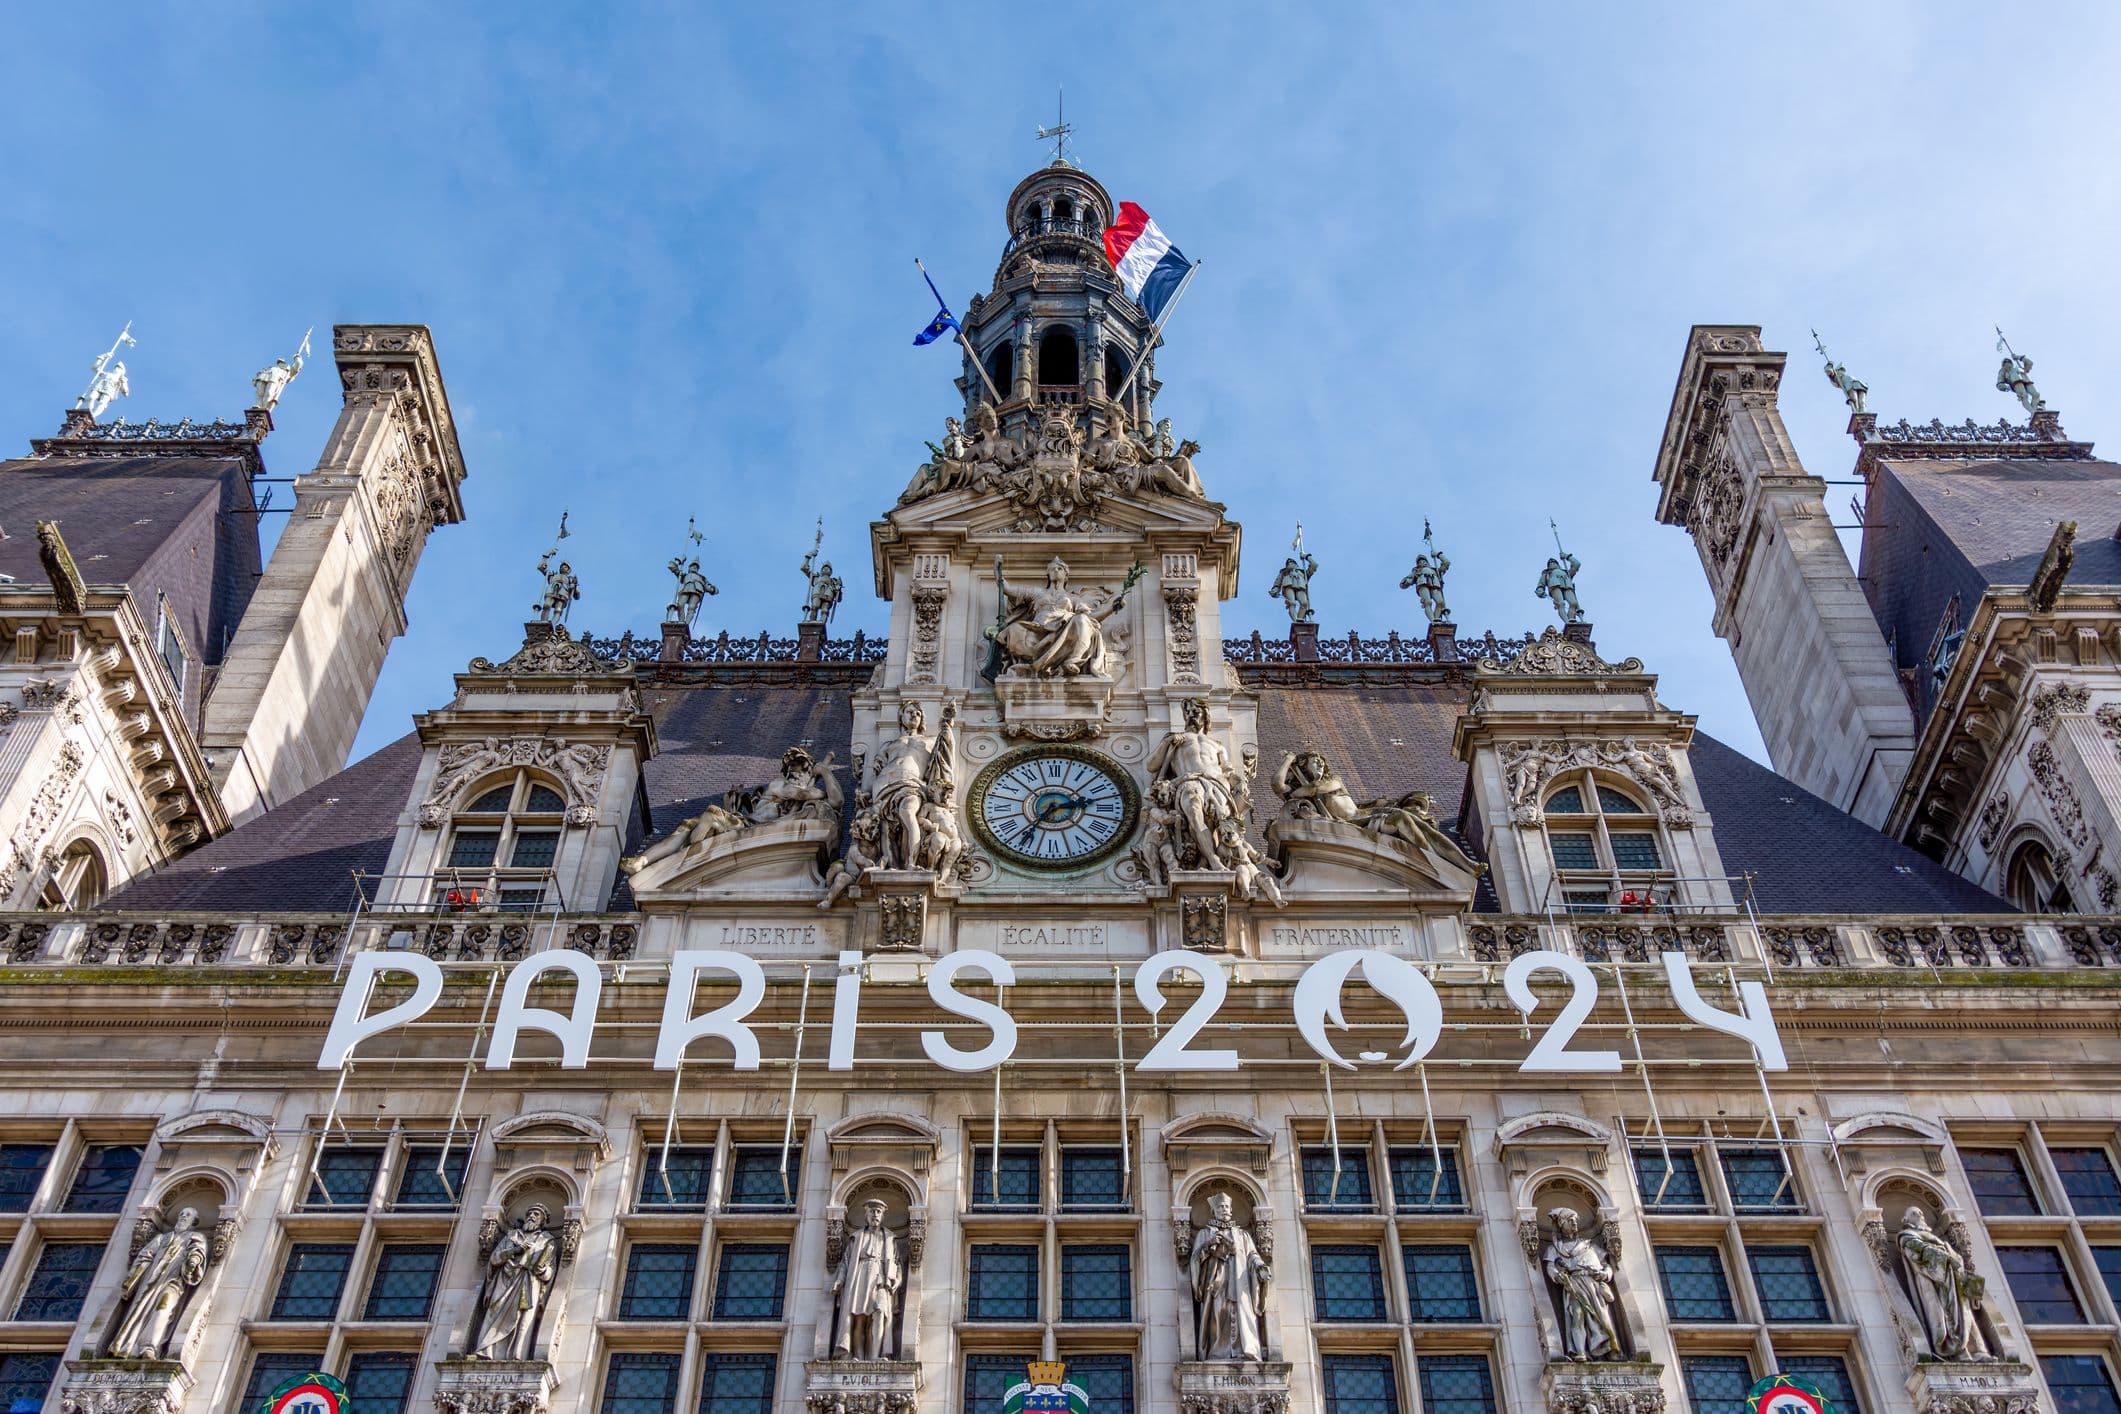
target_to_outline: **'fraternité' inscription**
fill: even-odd
[[[1405,926],[1396,924],[1330,924],[1304,925],[1275,923],[1269,926],[1267,942],[1271,947],[1295,950],[1356,948],[1403,949],[1411,943],[1410,931]]]

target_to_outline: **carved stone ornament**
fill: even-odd
[[[2000,791],[1985,804],[1979,818],[1979,842],[1984,851],[1992,851],[2009,820],[2009,805],[2007,793]]]
[[[2044,735],[2052,736],[2058,721],[2063,715],[2082,714],[2089,710],[2090,692],[2085,686],[2073,683],[2059,683],[2038,689],[2033,695],[2030,705],[2032,719]]]
[[[0,901],[13,894],[25,875],[40,867],[40,850],[57,823],[85,763],[85,752],[80,744],[68,740],[62,744],[58,758],[30,802],[8,846],[7,862],[0,866]]]
[[[942,616],[948,597],[948,584],[915,582],[911,592],[913,611],[913,633],[907,682],[911,684],[929,684],[939,681]]]
[[[1623,777],[1639,788],[1653,800],[1664,823],[1676,828],[1691,827],[1693,820],[1668,744],[1630,737],[1611,740],[1569,742],[1565,740],[1509,741],[1498,744],[1514,824],[1534,829],[1543,822],[1542,800],[1547,784],[1562,772],[1593,768]]]
[[[484,657],[476,657],[469,662],[468,671],[475,675],[570,676],[604,675],[612,672],[612,666],[596,656],[584,640],[572,639],[564,625],[552,624],[549,630],[531,635],[514,655],[498,664]]]
[[[1482,658],[1476,666],[1480,673],[1525,676],[1590,676],[1612,674],[1639,674],[1644,670],[1640,658],[1630,657],[1615,663],[1604,660],[1589,646],[1564,637],[1559,628],[1549,626],[1536,643],[1528,645],[1507,662],[1492,658]]]
[[[1229,948],[1227,928],[1227,898],[1222,892],[1184,894],[1180,901],[1183,943],[1187,949],[1203,952],[1227,952]]]
[[[571,744],[542,737],[487,738],[478,741],[450,744],[441,748],[437,773],[418,815],[422,828],[437,829],[446,824],[463,790],[480,777],[508,767],[529,767],[548,774],[562,783],[568,804],[567,822],[572,825],[594,824],[596,800],[601,794],[613,751],[609,745]]]
[[[1254,1361],[1237,1364],[1222,1362],[1183,1362],[1174,1371],[1179,1414],[1286,1414],[1290,1407],[1289,1380],[1291,1365],[1285,1362]]]
[[[1610,1220],[1602,1223],[1598,1236],[1580,1234],[1578,1214],[1567,1208],[1555,1208],[1547,1215],[1552,1234],[1542,1243],[1535,1224],[1529,1234],[1520,1231],[1528,1252],[1538,1243],[1535,1264],[1552,1292],[1562,1346],[1559,1355],[1572,1362],[1609,1362],[1627,1359],[1629,1352],[1615,1284],[1618,1234]]]
[[[194,1381],[181,1364],[171,1360],[105,1360],[81,1359],[68,1362],[68,1372],[55,1404],[61,1414],[178,1414]]]
[[[1162,591],[1167,610],[1167,634],[1171,653],[1172,682],[1177,685],[1200,682],[1200,657],[1197,630],[1197,607],[1198,589],[1195,585],[1165,584]]]
[[[1917,1414],[2034,1414],[2043,1407],[2040,1380],[2030,1367],[2014,1360],[1974,1364],[1922,1362],[1907,1380]]]
[[[449,1359],[438,1363],[435,1396],[437,1414],[548,1414],[557,1381],[547,1361]]]
[[[199,1230],[199,1213],[195,1207],[180,1208],[165,1229],[152,1214],[143,1213],[135,1225],[133,1248],[126,1273],[107,1312],[101,1353],[112,1359],[157,1361],[171,1355],[173,1344],[181,1350],[181,1324],[208,1272],[211,1250],[208,1234]]]
[[[805,1408],[812,1414],[915,1414],[919,1407],[920,1369],[918,1362],[835,1359],[810,1361],[806,1371]]]
[[[1194,1225],[1184,1258],[1184,1277],[1192,1298],[1195,1321],[1194,1359],[1200,1362],[1258,1362],[1265,1358],[1266,1295],[1272,1283],[1271,1237],[1263,1252],[1253,1229],[1234,1220],[1234,1203],[1227,1192],[1215,1192],[1208,1199],[1209,1218],[1204,1224]]]
[[[2065,778],[2060,763],[2048,742],[2040,741],[2033,744],[2027,754],[2027,763],[2055,824],[2070,844],[2080,849],[2090,849],[2092,836],[2084,816],[2081,802],[2070,782]]]
[[[1668,1406],[1661,1385],[1661,1367],[1641,1362],[1603,1363],[1557,1361],[1549,1364],[1541,1382],[1547,1414],[1657,1414]]]
[[[879,945],[882,951],[920,951],[924,942],[927,895],[916,892],[895,892],[884,894],[880,900],[881,923]]]

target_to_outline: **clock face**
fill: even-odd
[[[1113,854],[1132,834],[1138,810],[1138,793],[1126,770],[1096,752],[1074,746],[1045,746],[1006,754],[988,765],[975,781],[969,807],[975,832],[985,846],[1016,865],[1037,869],[1076,869]]]

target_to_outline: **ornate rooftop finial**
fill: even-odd
[[[533,606],[538,621],[555,625],[563,624],[573,603],[580,599],[579,581],[572,571],[569,562],[562,560],[555,569],[551,564],[558,552],[559,542],[568,537],[567,513],[564,509],[555,540],[538,562],[537,571],[544,578],[545,586],[540,598]]]
[[[822,546],[822,516],[818,520],[812,551],[804,559],[801,569],[807,585],[802,614],[804,623],[828,624],[843,596],[843,583],[833,572],[831,562],[817,563]]]
[[[1075,166],[1067,154],[1067,141],[1075,129],[1065,119],[1064,88],[1058,91],[1058,114],[1056,124],[1049,126],[1040,125],[1037,130],[1037,138],[1041,141],[1052,141],[1054,145],[1054,156],[1051,165],[1065,167]]]
[[[1450,567],[1451,561],[1435,547],[1430,522],[1424,518],[1424,542],[1426,553],[1419,555],[1408,575],[1400,581],[1400,588],[1416,590],[1426,616],[1431,624],[1450,624],[1452,620],[1445,598],[1444,578]]]
[[[2029,374],[2034,362],[2029,357],[2016,353],[2009,344],[1998,325],[1997,351],[2004,355],[1999,371],[1996,386],[1998,390],[2012,392],[2029,414],[2037,414],[2045,410],[2046,405]]]
[[[1865,401],[1868,391],[1867,385],[1848,374],[1844,366],[1832,360],[1815,329],[1813,329],[1815,344],[1824,361],[1824,370],[1827,381],[1839,390],[1853,415],[1867,412]]]
[[[1549,626],[1536,643],[1530,643],[1509,660],[1492,657],[1484,657],[1476,664],[1479,673],[1524,676],[1560,676],[1640,673],[1644,667],[1640,658],[1630,657],[1616,663],[1603,660],[1591,646],[1565,637],[1561,630]]]
[[[300,373],[310,352],[312,327],[306,332],[291,362],[277,358],[272,365],[256,374],[252,381],[257,395],[252,407],[269,412],[275,408],[285,389]]]
[[[1562,548],[1556,523],[1550,517],[1550,528],[1554,534],[1558,555],[1549,559],[1535,587],[1535,595],[1548,600],[1565,626],[1584,622],[1585,617],[1576,592],[1575,575],[1582,569],[1580,560]]]
[[[124,362],[114,360],[120,347],[138,343],[130,334],[130,320],[110,348],[93,362],[91,382],[74,406],[87,410],[91,419],[99,417],[116,397],[130,395]]]

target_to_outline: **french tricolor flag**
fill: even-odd
[[[1193,267],[1138,203],[1122,202],[1116,222],[1104,231],[1104,247],[1126,293],[1152,321],[1156,320]]]

